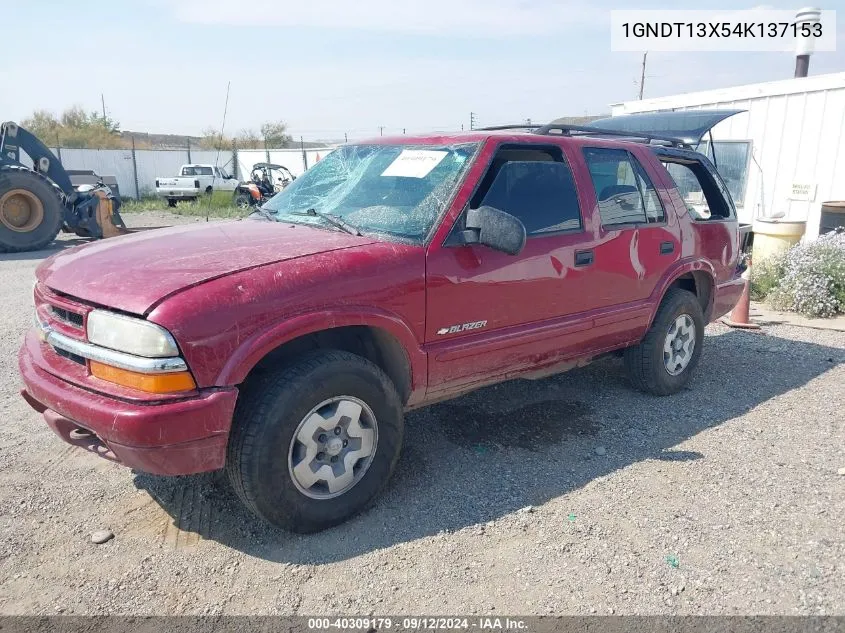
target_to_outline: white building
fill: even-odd
[[[845,72],[843,72],[621,103],[612,105],[612,115],[691,109],[742,109],[747,111],[728,118],[715,126],[712,131],[718,169],[725,179],[738,207],[740,221],[749,222],[757,218],[785,214],[785,219],[807,221],[807,237],[812,239],[818,236],[822,202],[845,200]],[[700,151],[712,155],[706,135]]]

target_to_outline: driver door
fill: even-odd
[[[571,171],[559,146],[506,145],[498,150],[469,206],[492,206],[517,216],[527,228],[526,248],[515,257],[478,244],[466,244],[462,242],[463,214],[444,245],[432,245],[428,254],[426,340],[429,353],[429,392],[450,392],[560,360],[589,337],[589,322],[580,320],[578,315],[589,308],[589,282],[594,236],[584,228],[580,202]]]

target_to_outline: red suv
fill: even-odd
[[[680,139],[547,125],[535,131],[509,130],[379,139],[337,148],[246,220],[176,227],[112,239],[62,251],[39,265],[34,293],[37,325],[27,336],[19,357],[25,397],[61,438],[137,470],[166,475],[188,474],[225,468],[238,495],[255,514],[277,525],[306,533],[339,523],[365,507],[387,482],[401,452],[404,411],[511,378],[541,378],[612,353],[622,354],[633,386],[660,396],[675,393],[686,384],[701,355],[704,325],[731,310],[741,293],[739,232],[733,202],[712,163]]]

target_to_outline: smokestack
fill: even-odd
[[[810,37],[802,37],[800,25],[805,24],[811,26],[820,22],[821,10],[818,8],[807,7],[799,10],[796,15],[795,23],[798,28],[796,35],[796,61],[794,77],[806,77],[808,74],[810,56],[813,52],[814,46],[814,38]]]

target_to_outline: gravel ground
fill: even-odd
[[[24,331],[30,324],[33,269],[48,252],[0,256],[3,283],[0,392],[4,423],[0,429],[0,614],[467,614],[845,614],[845,477],[836,471],[845,467],[845,333],[777,326],[750,333],[709,326],[702,362],[689,390],[670,398],[654,398],[630,390],[619,362],[604,362],[538,382],[513,381],[408,415],[403,455],[388,491],[370,511],[338,528],[305,538],[275,530],[250,517],[213,476],[160,478],[132,472],[60,442],[20,397],[15,357]],[[134,226],[197,221],[164,213],[131,214],[126,219]],[[116,535],[102,545],[92,544],[90,534],[104,528]]]

